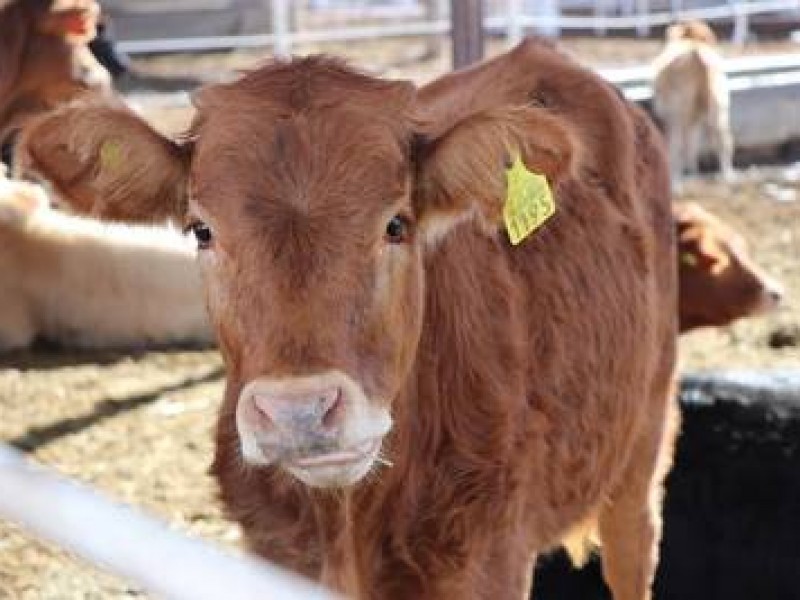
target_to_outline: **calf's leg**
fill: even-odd
[[[602,510],[599,517],[599,532],[602,544],[603,573],[615,600],[650,600],[652,583],[656,569],[661,530],[661,512],[663,480],[670,467],[677,421],[677,411],[670,393],[670,401],[659,411],[662,415],[650,414],[648,427],[635,447],[630,464],[619,488]]]

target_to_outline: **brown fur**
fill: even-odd
[[[71,100],[88,91],[108,93],[111,89],[110,76],[94,58],[86,45],[94,37],[99,8],[95,0],[13,0],[0,8],[0,143],[5,143],[8,137],[31,116]],[[75,20],[84,20],[85,32],[74,32]]]
[[[679,260],[679,301],[680,331],[687,331],[698,327],[727,325],[738,319],[767,311],[776,306],[782,295],[781,286],[766,274],[750,257],[744,239],[724,222],[694,203],[676,205],[674,210],[678,240]]]
[[[214,468],[230,515],[242,524],[252,549],[262,555],[361,599],[466,599],[527,597],[533,560],[587,520],[595,521],[603,544],[606,575],[617,600],[648,599],[657,554],[661,481],[668,467],[675,420],[670,402],[675,353],[676,315],[675,257],[667,170],[662,147],[646,116],[623,100],[611,87],[546,46],[530,42],[473,70],[446,76],[415,94],[411,84],[370,79],[328,59],[312,58],[267,66],[232,84],[214,87],[202,95],[190,142],[189,215],[210,224],[216,238],[204,257],[210,310],[228,369],[227,389],[219,420]],[[350,487],[330,491],[307,487],[278,467],[257,468],[244,463],[234,416],[242,385],[260,376],[300,376],[337,368],[359,381],[369,397],[389,402],[395,426],[384,441],[383,454],[392,464]],[[496,218],[505,192],[502,175],[510,154],[519,151],[529,168],[546,173],[557,197],[557,214],[520,247],[511,247]],[[74,165],[80,183],[101,194],[110,181],[79,148],[98,145],[115,131],[109,115],[60,140]],[[59,145],[58,135],[42,143],[38,134],[80,116],[90,121],[92,112],[74,106],[42,121],[27,136],[31,166],[58,180],[58,163],[46,159]],[[385,222],[398,212],[412,220],[411,236],[401,245],[383,241]],[[139,139],[121,169],[127,173],[148,161]],[[161,178],[169,181],[181,162],[176,157]],[[155,149],[166,143],[149,131],[148,142]]]
[[[50,182],[61,199],[67,199],[72,209],[81,214],[102,215],[107,219],[128,222],[159,223],[186,208],[183,171],[185,151],[173,142],[163,140],[156,146],[137,147],[138,140],[147,138],[154,130],[121,104],[102,98],[93,98],[82,105],[90,110],[75,112],[65,108],[68,119],[52,118],[47,114],[32,118],[20,136],[16,170],[27,172],[33,164],[40,170],[51,174]],[[83,129],[112,128],[115,134],[103,138],[86,136]],[[75,154],[65,151],[61,144],[75,148]],[[132,153],[142,158],[136,161],[128,161]],[[95,179],[88,179],[87,167],[93,171]],[[149,177],[152,172],[157,172],[159,177]]]

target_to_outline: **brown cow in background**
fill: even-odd
[[[124,108],[98,105],[63,107],[23,134],[24,160],[52,180],[61,194],[102,197],[101,213],[131,218],[168,214],[187,223],[197,237],[209,306],[227,368],[226,393],[218,424],[215,469],[229,513],[240,522],[254,551],[360,599],[527,599],[534,555],[595,530],[603,544],[605,573],[616,600],[647,600],[658,554],[661,483],[670,461],[674,429],[671,387],[675,362],[677,289],[668,169],[658,135],[644,114],[623,100],[612,87],[547,46],[529,42],[475,69],[447,76],[418,92],[411,83],[370,78],[331,59],[314,57],[267,65],[230,84],[208,87],[200,96],[191,139],[181,144],[162,137]],[[498,220],[507,190],[505,166],[517,152],[528,168],[545,176],[556,195],[557,213],[521,245],[512,247]]]
[[[763,313],[776,307],[783,296],[782,286],[769,276],[750,258],[744,239],[720,219],[695,203],[675,204],[674,214],[678,239],[679,261],[679,311],[681,332],[704,326],[723,326],[741,318]]]
[[[0,146],[6,144],[27,118],[68,101],[89,90],[107,93],[111,92],[111,79],[107,72],[92,55],[86,44],[95,36],[100,7],[95,0],[0,0]]]

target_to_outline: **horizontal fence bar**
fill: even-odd
[[[643,24],[651,27],[667,25],[677,20],[696,19],[710,21],[735,17],[741,15],[754,15],[785,11],[797,11],[800,17],[800,0],[772,0],[755,4],[741,4],[682,10],[674,12],[665,11],[634,15],[556,16],[544,15],[539,16],[521,15],[520,19],[524,27],[545,28],[549,26],[556,26],[562,29],[594,29],[598,27],[608,29],[635,29]],[[491,29],[504,29],[507,25],[507,16],[489,16],[485,21],[485,26]]]
[[[800,54],[787,54],[783,55],[751,56],[732,58],[724,61],[725,70],[729,78],[729,86],[732,91],[759,89],[792,85],[800,81]],[[627,98],[634,101],[648,100],[652,95],[651,84],[653,72],[651,66],[642,66],[595,69],[600,75],[623,90]],[[126,94],[126,98],[137,104],[160,107],[190,106],[190,96],[184,92],[160,93],[137,92]]]
[[[726,74],[731,79],[752,76],[760,76],[793,72],[800,72],[800,53],[796,54],[787,54],[737,57],[724,59],[723,63]],[[654,72],[649,65],[641,65],[632,67],[602,68],[596,69],[599,74],[618,85],[631,85],[641,83],[650,83]]]
[[[446,20],[332,29],[306,30],[286,33],[278,36],[271,34],[241,35],[184,38],[178,39],[122,40],[117,43],[120,51],[130,54],[186,52],[272,47],[278,42],[288,41],[290,45],[296,44],[352,41],[390,37],[397,38],[415,36],[442,35],[450,32],[450,23]],[[515,27],[545,29],[550,28],[592,30],[596,29],[619,30],[635,29],[644,25],[651,27],[666,25],[678,19],[692,19],[715,20],[794,10],[800,15],[800,0],[772,0],[756,4],[740,4],[682,10],[675,12],[663,11],[637,15],[556,16],[515,14]],[[491,30],[506,30],[511,22],[508,14],[490,16],[484,19],[484,26]]]
[[[334,600],[338,597],[296,576],[255,558],[234,556],[210,544],[169,530],[164,523],[104,497],[88,488],[30,463],[18,452],[0,443],[0,517],[16,523],[35,534],[81,556],[91,562],[131,581],[159,597],[174,600],[252,600],[256,598],[274,600]]]
[[[127,54],[178,52],[256,48],[271,46],[276,42],[276,36],[271,34],[260,34],[256,35],[245,35],[143,40],[117,42],[118,49]],[[450,30],[450,22],[443,20],[437,21],[366,27],[356,27],[331,30],[309,30],[289,33],[287,36],[291,44],[351,41],[389,37],[403,37],[447,34]]]
[[[786,73],[775,73],[734,78],[729,80],[729,88],[731,92],[741,92],[746,91],[776,89],[800,84],[800,70]],[[637,103],[652,99],[652,86],[649,82],[625,82],[616,84],[622,89],[626,98]]]

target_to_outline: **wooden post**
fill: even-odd
[[[451,24],[453,48],[453,67],[459,69],[482,59],[484,50],[483,17],[482,0],[451,0]]]

